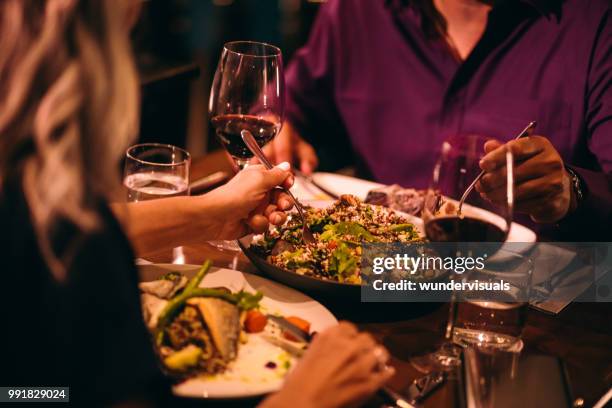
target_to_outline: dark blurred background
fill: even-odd
[[[279,46],[283,52],[286,64],[297,49],[305,43],[313,20],[322,0],[143,0],[141,16],[133,32],[133,43],[142,84],[142,116],[140,134],[140,142],[152,141],[172,144],[187,148],[196,157],[213,150],[219,148],[209,128],[207,109],[210,86],[223,43],[234,40],[251,40],[267,42]]]

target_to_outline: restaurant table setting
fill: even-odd
[[[532,257],[535,261],[534,286],[557,290],[570,290],[570,295],[561,296],[565,302],[533,302],[534,310],[529,312],[523,334],[525,344],[524,355],[543,353],[568,357],[570,362],[564,362],[568,375],[564,378],[572,392],[572,396],[594,404],[605,392],[612,374],[612,354],[609,346],[612,341],[611,321],[602,310],[610,310],[608,304],[571,304],[569,299],[580,295],[590,284],[588,279],[580,279],[575,271],[566,276],[563,272],[576,256],[571,250],[552,243],[539,244],[534,250],[539,252]],[[402,312],[395,307],[385,313],[374,307],[368,316],[351,314],[356,305],[343,306],[323,301],[320,306],[332,316],[355,321],[364,329],[372,331],[390,350],[394,356],[393,363],[400,371],[401,377],[392,379],[389,389],[405,392],[413,381],[423,377],[410,361],[416,355],[420,355],[439,341],[441,334],[440,323],[448,313],[445,306],[436,305],[428,310],[423,311],[424,317],[411,317],[410,311]],[[203,244],[197,247],[185,247],[185,263],[198,263],[208,258],[214,258],[219,266],[232,265],[237,269],[256,274],[261,273],[238,252],[224,251]],[[337,189],[365,199],[369,191],[384,187],[379,184],[343,175],[328,173],[315,173],[312,177],[332,192]],[[423,399],[422,406],[461,406],[457,400],[468,398],[458,387],[460,382],[455,375]],[[324,204],[330,202],[330,197],[307,180],[298,176],[291,191],[304,202]],[[222,155],[217,154],[196,162],[196,171],[204,170],[198,176],[227,167]],[[153,262],[172,262],[172,250],[160,248],[159,253],[154,253],[139,263],[146,264]],[[566,325],[545,314],[562,314],[565,307],[571,309],[566,315],[572,322]],[[574,367],[584,367],[585,363],[594,367],[587,375],[577,374]],[[601,350],[603,358],[591,356],[592,351],[584,358],[586,350]],[[589,309],[586,321],[581,323],[579,310]],[[537,267],[538,262],[550,262],[554,259],[554,265],[547,265],[546,269]],[[294,303],[305,296],[295,292]],[[211,399],[213,394],[206,394],[199,389],[201,396],[207,395]],[[543,276],[538,275],[538,271],[549,271]],[[591,345],[587,339],[591,337],[596,340]],[[577,329],[579,337],[571,338]],[[381,399],[376,403],[385,403],[386,399]],[[535,308],[542,309],[545,313],[536,311]],[[461,384],[463,389],[467,390],[466,384]],[[267,284],[278,285],[271,282],[266,280]]]
[[[538,243],[536,232],[513,221],[513,193],[510,187],[500,205],[492,206],[467,194],[480,170],[475,165],[482,152],[465,150],[465,146],[482,146],[480,136],[466,135],[461,143],[445,142],[428,188],[421,190],[386,185],[341,174],[318,172],[308,176],[296,170],[290,193],[296,203],[287,223],[264,234],[250,235],[235,242],[213,242],[174,248],[160,248],[139,259],[146,320],[151,328],[166,371],[177,380],[174,391],[177,396],[251,406],[257,398],[278,389],[314,334],[344,319],[354,321],[362,329],[370,332],[389,349],[397,374],[368,405],[373,406],[404,407],[478,407],[533,406],[595,406],[612,384],[612,309],[609,303],[572,303],[594,286],[593,269],[580,263],[580,254],[572,247],[555,243]],[[361,302],[363,278],[358,266],[365,241],[416,243],[426,238],[432,242],[499,242],[490,259],[489,276],[504,273],[512,284],[511,300],[484,301],[453,290],[449,302],[377,303]],[[253,156],[271,168],[260,148],[277,135],[282,123],[284,84],[280,49],[256,42],[231,42],[224,46],[212,87],[209,108],[214,133],[240,170],[246,167]],[[171,166],[162,162],[162,181],[180,179],[181,192],[174,188],[173,194],[199,193],[222,182],[232,171],[225,152],[217,152],[191,162],[188,153],[165,146],[182,158]],[[137,146],[129,150],[125,177],[131,202],[170,194],[166,191],[143,191],[133,184],[142,177],[151,178],[149,169],[164,146]],[[513,155],[506,149],[506,185],[513,186]],[[199,312],[207,328],[184,334],[180,324],[203,325],[193,319]],[[205,348],[185,346],[185,336],[206,338]],[[535,125],[533,121],[518,137],[526,136]],[[532,397],[515,399],[521,389]],[[596,270],[601,276],[607,272],[606,265]],[[159,287],[171,288],[160,295]]]

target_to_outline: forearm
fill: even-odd
[[[113,211],[121,221],[137,255],[141,256],[161,248],[171,248],[176,246],[189,244],[196,240],[203,242],[209,239],[207,233],[212,222],[212,207],[209,199],[205,196],[198,197],[176,197],[130,203],[118,203],[110,205]]]

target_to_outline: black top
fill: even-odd
[[[142,319],[137,283],[137,271],[133,263],[134,255],[119,225],[106,205],[101,206],[100,215],[104,222],[102,229],[84,238],[64,282],[56,281],[43,261],[34,235],[28,210],[20,189],[8,188],[0,193],[0,318],[0,354],[0,386],[70,386],[70,405],[89,406],[107,405],[120,401],[142,399],[157,401],[159,405],[168,397],[169,387],[159,369],[149,335]],[[66,241],[75,230],[64,227],[57,241]]]

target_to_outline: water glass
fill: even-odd
[[[134,202],[174,196],[189,195],[189,174],[191,158],[189,153],[183,149],[172,145],[153,143],[146,143],[133,146],[127,149],[124,172],[124,185],[127,190],[127,202]]]

